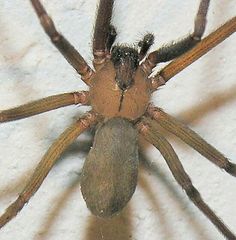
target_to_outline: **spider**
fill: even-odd
[[[89,91],[60,94],[11,109],[2,111],[0,115],[0,123],[32,116],[46,111],[74,104],[92,105],[92,110],[82,117],[65,131],[53,144],[43,158],[30,180],[17,199],[0,218],[0,226],[3,226],[14,217],[37,190],[58,158],[65,149],[69,145],[84,131],[93,126],[97,128],[93,147],[86,160],[83,168],[81,180],[81,190],[88,207],[94,215],[102,217],[109,217],[120,212],[130,199],[136,187],[138,162],[137,149],[137,135],[141,134],[160,151],[177,181],[197,207],[211,220],[227,239],[236,239],[234,235],[204,202],[183,168],[170,143],[156,130],[159,125],[177,136],[218,166],[235,177],[236,173],[235,165],[190,129],[166,113],[161,109],[153,106],[150,102],[151,94],[180,71],[196,60],[235,31],[236,27],[236,21],[235,17],[207,37],[201,40],[206,24],[206,16],[210,0],[201,0],[197,14],[193,33],[185,38],[148,54],[149,49],[153,43],[153,34],[146,34],[139,43],[137,48],[114,44],[116,36],[116,28],[110,24],[113,1],[100,1],[93,39],[94,70],[87,64],[81,56],[62,35],[58,33],[52,21],[39,1],[31,0],[32,4],[41,21],[43,27],[53,43],[80,75],[82,79],[89,87]],[[154,76],[150,76],[154,67],[159,63],[168,61],[176,59]],[[110,171],[113,167],[116,171]]]

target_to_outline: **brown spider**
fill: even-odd
[[[206,17],[209,1],[202,0],[197,14],[194,31],[191,35],[184,39],[153,52],[140,64],[153,42],[153,34],[147,34],[139,44],[139,49],[123,46],[112,46],[116,36],[115,28],[110,23],[113,1],[101,1],[96,22],[93,45],[94,65],[96,72],[91,69],[79,54],[62,36],[58,34],[39,1],[31,0],[33,5],[41,20],[42,24],[52,41],[81,76],[83,80],[90,88],[89,92],[80,92],[61,94],[37,101],[9,110],[5,110],[0,113],[0,121],[4,122],[27,117],[43,112],[65,106],[79,103],[92,106],[92,110],[63,133],[47,152],[27,185],[18,198],[0,218],[0,226],[11,220],[37,190],[55,162],[66,147],[74,141],[82,131],[99,122],[95,138],[94,147],[90,152],[83,168],[81,183],[82,192],[89,208],[95,215],[106,217],[117,213],[124,207],[131,197],[136,187],[138,158],[137,158],[137,130],[149,141],[158,148],[165,159],[178,183],[182,186],[190,198],[218,228],[228,239],[236,239],[234,235],[227,228],[215,215],[203,201],[197,191],[192,185],[177,157],[170,145],[156,129],[157,125],[160,125],[177,136],[214,163],[231,174],[236,175],[235,165],[229,162],[224,156],[193,132],[158,108],[153,107],[149,102],[151,93],[183,69],[234,32],[236,28],[236,17],[232,19],[223,26],[201,41],[201,37],[205,28]],[[157,63],[167,61],[177,58],[153,77],[148,77]],[[117,171],[110,171],[113,167]],[[111,147],[107,148],[108,143]]]

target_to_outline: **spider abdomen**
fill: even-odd
[[[137,182],[138,166],[138,148],[137,141],[138,135],[137,131],[128,120],[121,118],[112,118],[99,127],[96,132],[93,146],[88,155],[84,164],[81,179],[81,190],[87,206],[94,215],[102,217],[110,217],[122,210],[132,196],[135,190]]]

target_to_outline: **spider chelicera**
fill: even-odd
[[[193,187],[176,154],[168,142],[156,129],[159,125],[173,133],[218,166],[235,176],[236,172],[235,165],[195,133],[159,108],[154,107],[150,102],[150,95],[176,74],[233,33],[236,27],[236,21],[235,17],[203,40],[201,38],[204,32],[209,1],[202,0],[197,14],[193,33],[185,38],[174,43],[165,46],[147,55],[149,49],[153,43],[153,34],[146,34],[136,48],[123,45],[115,45],[116,29],[110,23],[113,1],[100,1],[93,41],[93,50],[94,58],[93,63],[95,70],[91,68],[63,36],[58,33],[43,7],[39,1],[31,0],[33,5],[41,21],[42,25],[54,44],[81,76],[82,80],[89,86],[89,91],[61,94],[33,102],[13,109],[5,110],[0,113],[0,121],[5,122],[23,118],[61,107],[76,104],[91,105],[93,109],[66,130],[53,144],[40,163],[27,185],[17,199],[0,218],[0,226],[4,225],[14,217],[37,190],[55,162],[68,145],[72,143],[81,133],[92,126],[97,125],[94,146],[88,156],[83,168],[81,180],[81,189],[88,207],[94,215],[102,217],[109,217],[120,212],[130,199],[136,187],[138,162],[138,152],[137,140],[138,132],[142,135],[160,151],[177,181],[183,188],[191,199],[228,239],[236,239],[233,234],[219,219],[202,200],[197,190]],[[167,61],[176,59],[154,76],[150,77],[153,69],[158,63]]]

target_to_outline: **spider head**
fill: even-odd
[[[129,88],[133,84],[133,80],[135,72],[136,71],[139,64],[139,54],[137,50],[133,48],[126,46],[115,46],[112,48],[111,55],[111,59],[114,65],[116,71],[116,75],[115,79],[119,87],[122,91],[124,91]]]

